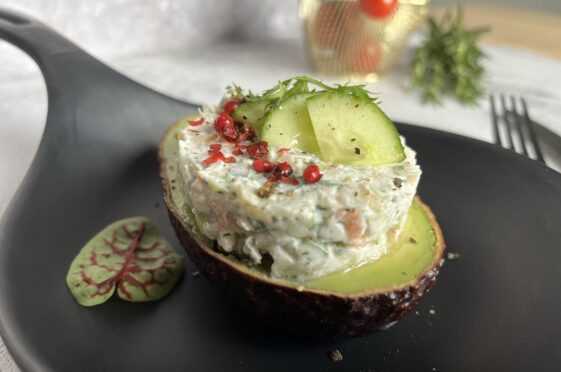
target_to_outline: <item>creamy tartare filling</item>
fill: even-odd
[[[299,184],[267,183],[267,174],[258,172],[252,167],[253,159],[246,155],[235,156],[236,146],[217,135],[213,125],[213,109],[208,107],[203,113],[206,120],[202,125],[192,126],[179,132],[178,184],[188,207],[197,218],[200,230],[207,237],[218,242],[220,249],[256,265],[265,264],[270,265],[270,275],[275,278],[303,281],[337,271],[351,269],[381,257],[387,253],[389,241],[398,235],[415,194],[421,172],[416,162],[415,152],[404,144],[406,158],[400,163],[361,168],[325,162],[316,154],[302,152],[296,148],[286,149],[269,148],[268,159],[274,162],[288,162],[293,169]],[[301,176],[309,164],[318,164],[322,174],[321,180],[313,184],[305,183]],[[203,161],[209,157],[209,145],[221,145],[220,152],[227,158],[235,158],[233,162],[218,161],[208,164]]]

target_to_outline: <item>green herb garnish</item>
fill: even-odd
[[[365,85],[342,85],[338,84],[331,86],[308,75],[301,75],[283,81],[279,81],[275,86],[257,95],[250,91],[245,92],[238,86],[234,84],[231,90],[236,97],[243,98],[245,102],[262,101],[268,101],[267,111],[279,106],[281,100],[296,94],[307,93],[319,91],[334,92],[347,94],[372,100],[376,103],[376,99],[371,92],[365,89]]]
[[[424,101],[438,103],[444,94],[451,93],[460,101],[467,104],[474,104],[483,93],[482,77],[484,73],[482,60],[485,56],[477,45],[478,38],[490,30],[486,28],[479,28],[471,30],[465,30],[463,23],[463,14],[460,7],[454,16],[448,11],[439,22],[431,16],[427,21],[429,35],[426,41],[415,52],[412,74],[412,86],[420,90]]]

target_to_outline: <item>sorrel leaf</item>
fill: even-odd
[[[135,302],[157,300],[167,295],[179,278],[183,270],[182,257],[177,254],[166,240],[160,235],[155,226],[145,217],[134,217],[115,222],[107,227],[90,240],[82,249],[72,263],[66,278],[67,285],[77,302],[84,306],[93,306],[107,301],[115,291],[121,299]]]

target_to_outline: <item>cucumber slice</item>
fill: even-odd
[[[262,100],[258,101],[252,101],[241,104],[236,109],[232,114],[233,119],[238,122],[251,125],[254,130],[259,133],[261,129],[263,120],[266,114],[266,108],[270,101],[266,100]]]
[[[371,101],[363,98],[341,93],[323,92],[308,98],[306,102],[313,127],[323,160],[348,165],[363,167],[400,162],[405,158],[403,147],[398,133],[392,121]]]
[[[306,104],[306,100],[316,93],[302,93],[293,95],[281,101],[278,107],[274,108],[268,113],[263,121],[263,126],[261,132],[261,139],[267,141],[271,147],[294,147],[307,152],[318,153],[320,149],[317,142]]]

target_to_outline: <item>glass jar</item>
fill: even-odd
[[[377,80],[380,75],[388,71],[395,65],[405,46],[407,38],[413,30],[421,24],[427,12],[427,5],[430,0],[400,0],[388,15],[373,15],[365,9],[366,3],[373,0],[301,0],[300,9],[300,14],[304,22],[306,32],[307,50],[314,69],[323,75],[340,80],[370,82]]]

